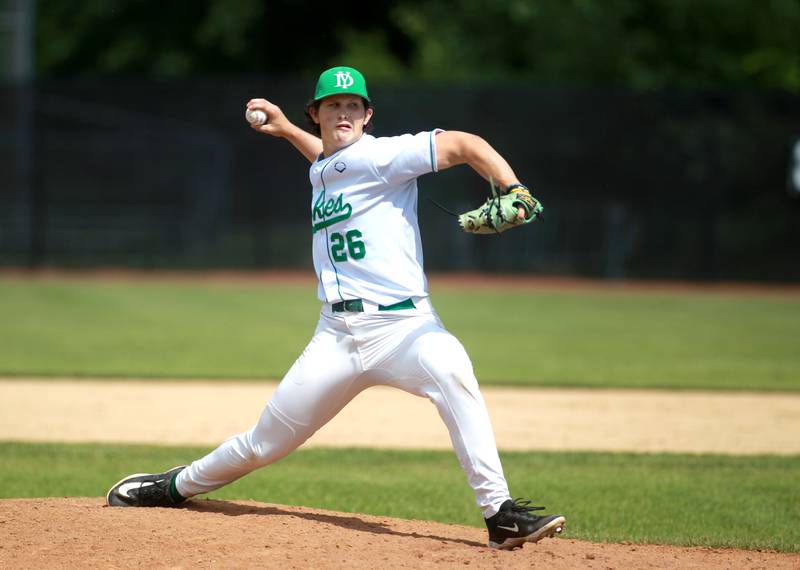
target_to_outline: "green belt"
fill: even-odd
[[[331,304],[333,312],[363,312],[363,303],[361,299],[352,299]],[[407,309],[414,309],[415,306],[411,298],[387,306],[381,305],[377,306],[379,311],[391,311]]]

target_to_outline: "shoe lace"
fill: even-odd
[[[156,481],[154,485],[141,486],[137,489],[139,498],[144,501],[151,500],[160,499],[166,496],[166,486],[163,481]]]
[[[517,513],[528,514],[534,511],[539,511],[547,509],[543,506],[530,506],[531,501],[520,498],[513,499],[512,505],[509,510]]]

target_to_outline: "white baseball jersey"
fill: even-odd
[[[336,302],[349,299],[363,299],[380,305],[390,305],[412,297],[427,297],[427,282],[423,270],[423,256],[417,217],[417,177],[436,170],[436,133],[441,131],[433,131],[378,139],[365,133],[359,140],[328,157],[317,160],[310,168],[310,180],[313,188],[311,210],[314,267],[319,279],[318,296],[324,302]]]

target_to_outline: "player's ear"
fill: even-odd
[[[365,118],[364,125],[368,124],[368,123],[373,115],[374,111],[373,108],[370,107],[366,109],[365,114]]]
[[[310,105],[308,108],[308,113],[314,123],[319,124],[320,124],[319,116],[318,115],[318,108],[314,105]]]

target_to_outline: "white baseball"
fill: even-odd
[[[253,125],[264,125],[267,121],[267,116],[265,112],[261,110],[257,109],[248,109],[246,112],[245,117],[248,122]]]

